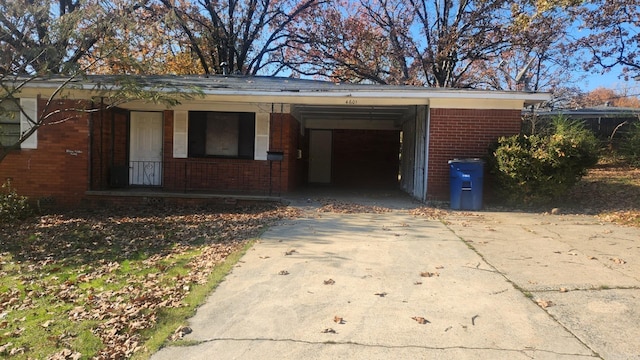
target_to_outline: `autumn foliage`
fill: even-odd
[[[609,106],[617,107],[640,108],[640,99],[635,95],[627,95],[623,92],[621,92],[611,89],[599,87],[577,98],[578,106],[581,107],[586,107]]]
[[[332,0],[234,0],[212,1],[174,0],[50,1],[38,0],[29,2],[0,0],[0,74],[197,74],[287,75],[294,77],[315,77],[340,82],[399,84],[440,87],[552,91],[560,96],[577,80],[575,71],[604,72],[619,70],[626,81],[640,74],[639,20],[637,3],[626,0],[546,0],[542,1],[522,0],[366,0],[354,1]]]
[[[489,164],[491,173],[495,176],[501,200],[512,203],[526,203],[531,204],[544,203],[555,199],[567,193],[586,173],[588,168],[593,166],[597,163],[599,154],[599,143],[595,136],[580,123],[557,117],[552,123],[547,131],[540,134],[530,135],[517,135],[509,137],[501,137],[491,153]]]

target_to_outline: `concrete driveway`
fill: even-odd
[[[405,198],[372,199],[368,205],[378,205],[394,210],[390,212],[349,214],[317,212],[318,202],[299,201],[296,205],[305,207],[305,217],[270,228],[188,323],[193,332],[185,338],[192,341],[190,346],[170,346],[155,354],[152,359],[498,359],[640,359],[640,230],[598,223],[594,217],[576,216],[478,212],[451,212],[443,222],[412,215],[410,209],[417,205]]]

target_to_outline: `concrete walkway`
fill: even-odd
[[[640,359],[640,267],[640,230],[598,223],[594,218],[510,213],[451,213],[445,223],[410,214],[410,208],[417,206],[406,199],[373,199],[395,211],[384,213],[339,214],[315,212],[315,202],[297,204],[307,206],[306,217],[271,228],[247,254],[189,322],[193,332],[186,337],[194,345],[166,347],[151,359],[573,359]]]

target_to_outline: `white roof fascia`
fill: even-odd
[[[379,90],[366,90],[342,89],[337,86],[328,90],[324,89],[312,90],[289,90],[275,91],[256,89],[250,89],[206,88],[201,90],[205,98],[219,98],[219,100],[245,102],[264,102],[310,104],[325,105],[373,105],[380,104],[380,99],[389,99],[384,104],[411,105],[428,105],[430,99],[463,99],[516,100],[522,101],[526,104],[533,104],[551,100],[551,93],[494,91],[488,90],[448,89],[430,88],[418,89],[414,88],[404,89],[398,86],[392,86]],[[95,93],[108,92],[108,89],[96,89],[94,84],[90,84],[79,82],[71,82],[66,90],[71,93],[84,92]],[[64,82],[61,81],[34,81],[27,84],[24,89],[34,88],[43,89],[55,89]],[[166,87],[167,92],[175,92],[176,88]],[[148,87],[147,90],[157,91],[161,89]],[[348,99],[355,99],[357,102],[349,102]],[[113,90],[118,89],[114,85]],[[195,99],[199,98],[196,93]]]

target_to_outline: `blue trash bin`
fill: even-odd
[[[450,208],[456,210],[480,210],[482,207],[483,181],[484,161],[480,159],[455,159],[448,161],[450,172]]]

